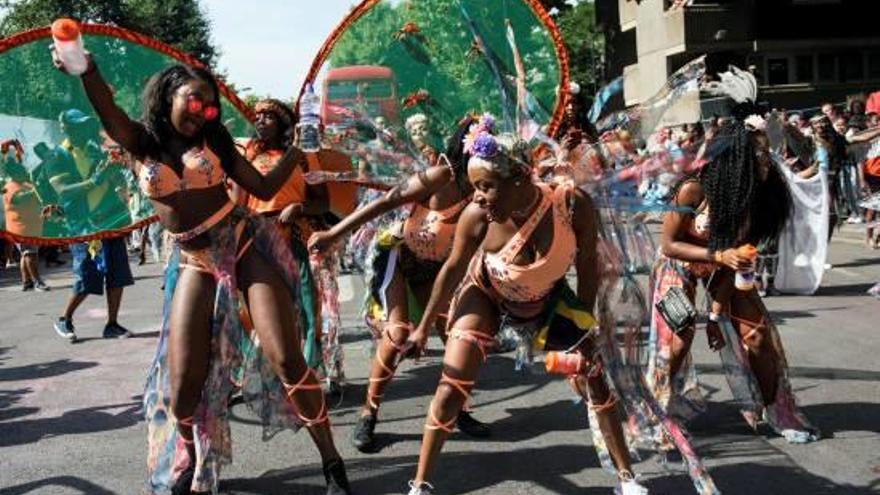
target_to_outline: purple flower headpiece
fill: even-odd
[[[480,118],[478,122],[471,125],[468,134],[463,140],[464,146],[464,151],[470,155],[484,159],[493,158],[500,150],[500,146],[492,133],[494,132],[495,119],[490,113],[484,113]]]

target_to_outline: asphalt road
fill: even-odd
[[[65,266],[45,277],[55,290],[48,293],[22,293],[8,270],[0,279],[0,494],[139,494],[144,492],[146,437],[139,409],[145,371],[154,351],[160,314],[160,266],[151,264],[135,268],[137,285],[126,291],[120,321],[137,334],[135,338],[115,342],[100,338],[106,308],[102,299],[90,298],[75,319],[81,341],[73,346],[55,335],[51,325],[69,294],[71,278]],[[783,336],[796,392],[807,415],[822,429],[827,438],[810,445],[789,445],[781,438],[751,432],[733,407],[717,357],[708,350],[703,336],[697,338],[696,359],[705,391],[711,402],[708,414],[691,425],[699,451],[724,494],[781,495],[880,494],[880,302],[863,294],[880,276],[880,252],[865,250],[852,227],[834,240],[829,257],[834,266],[817,295],[810,297],[774,297],[767,300]],[[614,479],[598,467],[582,406],[573,402],[569,389],[561,380],[539,373],[516,373],[511,355],[492,355],[477,385],[475,416],[494,425],[493,439],[478,441],[455,434],[446,446],[436,481],[439,494],[610,494]],[[344,276],[342,284],[348,383],[343,400],[331,412],[334,431],[357,494],[405,493],[407,481],[414,473],[426,408],[439,376],[440,342],[431,342],[434,350],[420,365],[405,364],[388,392],[378,428],[381,450],[373,455],[360,454],[350,444],[351,430],[364,395],[371,339],[356,317],[361,280]],[[283,433],[265,444],[244,406],[236,406],[233,428],[235,463],[223,472],[222,491],[234,494],[323,494],[319,457],[307,434]],[[694,493],[685,474],[665,470],[650,454],[635,467],[654,494]]]

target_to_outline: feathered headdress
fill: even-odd
[[[728,71],[718,74],[721,80],[705,83],[701,89],[709,94],[719,96],[726,96],[738,103],[731,111],[732,116],[752,129],[763,130],[766,126],[766,121],[759,115],[755,102],[757,98],[758,87],[756,79],[752,73],[731,65]]]

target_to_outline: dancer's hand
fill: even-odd
[[[417,360],[423,356],[427,344],[428,332],[421,325],[412,331],[407,339],[402,346],[398,356],[398,364],[405,359],[410,358]]]
[[[726,345],[718,322],[712,321],[707,322],[706,330],[710,349],[714,351],[718,351]]]
[[[308,242],[308,249],[311,254],[319,254],[326,251],[336,242],[336,238],[328,231],[319,231],[321,232],[316,232],[311,235]]]
[[[739,254],[737,249],[731,248],[721,252],[721,264],[730,268],[735,271],[746,271],[753,267],[753,260],[750,258]]]
[[[69,74],[67,70],[64,66],[58,53],[53,43],[49,48],[51,55],[53,64],[55,68],[64,73]],[[85,56],[88,62],[88,66],[84,74],[90,73],[94,69],[95,65],[91,52],[85,51]]]

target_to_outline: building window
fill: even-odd
[[[787,58],[771,58],[767,60],[768,70],[768,81],[769,85],[783,85],[789,83],[789,62]]]
[[[836,57],[832,54],[826,54],[828,53],[818,55],[818,77],[819,81],[827,82],[835,80],[836,72]]]
[[[796,57],[795,62],[795,82],[804,83],[812,82],[814,78],[814,60],[812,55],[801,55]]]
[[[880,52],[870,52],[868,55],[868,78],[872,80],[876,80],[880,79]]]
[[[838,62],[838,80],[841,82],[845,82],[862,80],[864,77],[864,67],[862,54],[859,52],[849,52],[840,54]]]
[[[762,85],[767,83],[764,76],[765,72],[764,63],[764,57],[759,55],[750,55],[747,59],[747,66],[750,70],[754,66],[754,71],[753,73],[756,78],[757,82]]]

